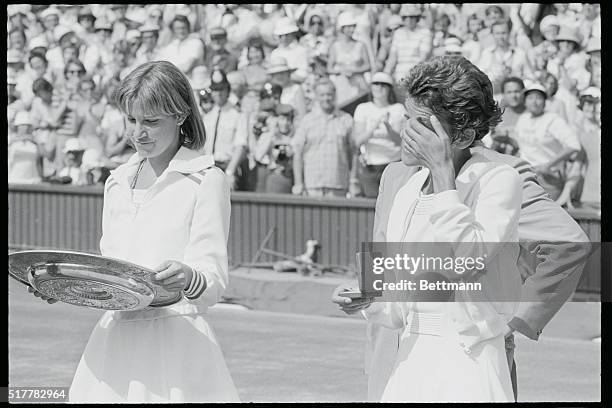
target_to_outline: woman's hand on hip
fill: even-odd
[[[180,262],[172,260],[168,260],[159,265],[158,267],[152,270],[156,273],[154,277],[155,281],[165,289],[172,292],[177,292],[186,289],[191,282],[194,273],[193,268]]]

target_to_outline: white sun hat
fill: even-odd
[[[288,17],[284,17],[279,19],[276,24],[274,30],[274,35],[281,36],[279,35],[284,35],[300,31],[294,20]]]

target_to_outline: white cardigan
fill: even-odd
[[[103,234],[99,244],[102,255],[120,259],[151,268],[155,267],[167,260],[175,260],[187,264],[205,277],[207,286],[200,298],[191,300],[185,299],[175,305],[132,312],[120,312],[123,318],[152,318],[168,315],[199,313],[219,301],[228,283],[228,266],[227,245],[230,221],[230,189],[223,172],[215,167],[212,156],[181,147],[166,169],[146,193],[141,204],[137,207],[132,203],[130,185],[141,159],[137,153],[111,173],[105,185],[102,227]]]
[[[512,317],[520,297],[521,280],[516,264],[519,252],[518,241],[518,223],[522,197],[522,184],[517,171],[508,165],[493,162],[477,152],[463,165],[456,179],[456,190],[448,190],[434,195],[433,204],[430,220],[435,242],[453,243],[454,255],[477,257],[487,253],[486,274],[482,292],[456,291],[456,301],[450,307],[451,319],[461,339],[460,345],[468,353],[475,344],[501,334],[506,324]],[[403,328],[409,312],[405,303],[395,302],[376,302],[362,313],[371,322],[395,329]],[[411,195],[416,201],[420,187],[417,182]],[[420,237],[406,237],[407,241],[420,242]],[[408,208],[412,202],[402,202]],[[416,172],[411,178],[420,175]]]

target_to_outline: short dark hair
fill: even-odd
[[[509,33],[512,29],[513,25],[511,19],[507,18],[503,18],[495,20],[493,23],[492,23],[490,28],[492,33],[493,29],[493,27],[497,25],[506,25],[508,29],[508,31]]]
[[[553,74],[549,72],[547,72],[545,76],[545,81],[546,81],[551,78],[554,80],[553,84],[553,88],[551,91],[551,97],[555,95],[557,92],[559,88],[559,85],[557,77]]]
[[[519,85],[521,89],[524,89],[525,87],[523,80],[517,77],[512,76],[504,79],[501,83],[501,91],[504,92],[506,84],[511,83],[515,83]]]
[[[53,86],[50,82],[43,78],[37,78],[33,83],[32,88],[34,95],[36,95],[41,91],[45,91],[52,92],[53,90]]]
[[[172,31],[174,23],[178,21],[182,22],[186,24],[189,31],[191,31],[191,25],[187,17],[183,15],[176,15],[172,20],[169,25],[169,27]]]
[[[40,52],[31,52],[28,57],[28,62],[31,63],[32,59],[37,58],[38,58],[42,59],[46,66],[47,64],[48,66],[48,61],[46,58],[45,54],[44,54]]]
[[[584,106],[585,103],[589,103],[594,104],[598,102],[600,100],[590,95],[583,95],[579,97],[579,101],[578,108],[582,110]]]
[[[81,71],[85,74],[87,73],[85,68],[82,62],[78,59],[73,58],[71,59],[65,63],[64,70],[64,74],[65,78],[68,72],[68,67],[72,64],[78,65]]]
[[[475,129],[475,140],[479,140],[484,136],[501,121],[502,111],[493,96],[493,90],[491,82],[487,76],[467,59],[460,56],[442,56],[429,59],[416,65],[409,71],[408,76],[401,81],[401,85],[415,102],[428,108],[443,122],[451,126],[455,133],[449,136],[454,140],[467,129]]]

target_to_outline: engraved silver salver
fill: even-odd
[[[155,272],[141,266],[117,259],[91,254],[67,251],[34,250],[30,251],[22,251],[9,254],[9,275],[22,283],[33,288],[45,296],[73,305],[108,310],[138,310],[150,307],[160,307],[174,304],[183,298],[182,292],[168,292],[153,279]]]

